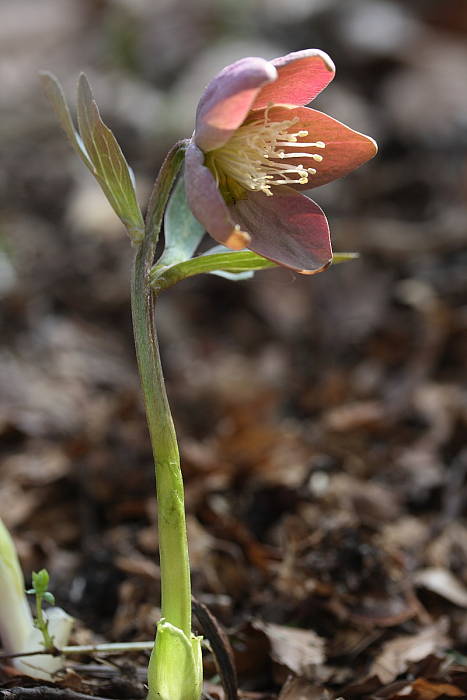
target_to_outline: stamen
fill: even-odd
[[[298,117],[280,122],[269,121],[269,108],[266,108],[263,119],[254,121],[238,128],[230,140],[222,147],[209,153],[207,163],[211,169],[218,185],[228,182],[229,177],[245,188],[254,191],[261,191],[268,196],[272,196],[271,185],[308,184],[309,175],[315,175],[317,171],[313,168],[305,168],[303,164],[293,165],[291,161],[296,158],[308,158],[318,163],[323,161],[323,155],[312,152],[285,152],[282,147],[289,147],[293,144],[294,148],[325,149],[325,143],[321,141],[311,142],[298,141],[308,135],[308,131],[302,129],[295,132],[288,131],[299,121]]]
[[[320,162],[323,160],[323,156],[319,154],[310,154],[298,153],[280,152],[283,153],[279,156],[282,158],[296,158],[298,157],[303,158],[304,155],[318,162]]]
[[[300,142],[296,142],[296,139],[293,140],[295,146],[300,147],[310,147],[325,148],[325,144],[324,143],[320,141],[312,143]],[[281,142],[277,141],[275,145],[282,146],[288,146],[290,142]],[[299,134],[301,133],[308,136],[308,132],[304,131],[305,132],[298,132]]]

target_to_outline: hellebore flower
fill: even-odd
[[[332,254],[328,223],[320,207],[298,191],[325,184],[354,170],[376,154],[377,146],[372,139],[351,129],[326,114],[304,106],[316,97],[334,77],[335,69],[332,60],[322,51],[310,49],[293,53],[271,61],[256,57],[244,58],[224,68],[207,86],[198,105],[195,130],[186,153],[185,176],[188,203],[195,216],[215,240],[234,250],[247,248],[281,265],[309,274],[322,270],[331,262]]]

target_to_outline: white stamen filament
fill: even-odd
[[[321,141],[311,142],[301,142],[297,139],[308,136],[308,131],[303,129],[295,132],[287,131],[299,121],[299,117],[279,122],[268,121],[268,109],[263,119],[254,121],[238,128],[230,139],[224,146],[209,153],[209,164],[219,185],[227,178],[231,178],[247,189],[264,192],[267,196],[272,196],[271,185],[308,184],[309,176],[317,173],[316,168],[305,168],[301,162],[297,166],[291,162],[278,162],[279,160],[286,161],[298,158],[308,158],[318,163],[323,160],[322,154],[310,152],[285,152],[282,147],[289,147],[293,144],[294,148],[325,149],[325,143]]]

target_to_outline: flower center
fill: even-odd
[[[238,128],[228,142],[221,147],[207,154],[206,163],[211,170],[221,191],[235,196],[239,189],[233,184],[236,183],[244,189],[263,192],[268,196],[273,196],[272,185],[307,184],[310,176],[316,174],[316,168],[305,167],[301,163],[295,164],[294,159],[305,158],[320,162],[324,159],[321,154],[306,151],[292,152],[285,152],[283,147],[292,147],[300,149],[324,149],[325,145],[322,141],[312,142],[305,142],[297,140],[309,135],[307,130],[300,130],[295,132],[289,131],[299,121],[298,117],[278,122],[269,121],[267,109],[264,118],[250,122]]]

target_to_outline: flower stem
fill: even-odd
[[[184,492],[177,441],[164,382],[156,333],[154,312],[156,297],[151,288],[149,276],[154,260],[155,250],[167,201],[176,177],[183,162],[186,140],[176,144],[168,154],[156,181],[149,206],[145,237],[136,252],[133,269],[131,291],[132,314],[136,351],[155,465],[158,512],[159,543],[161,574],[161,600],[162,617],[185,633],[190,639],[191,631],[191,588],[184,504]]]
[[[49,632],[48,626],[48,622],[44,616],[42,607],[43,597],[41,594],[36,593],[36,618],[35,625],[39,630],[42,634],[43,638],[44,649],[50,651],[54,650],[54,642]]]

